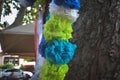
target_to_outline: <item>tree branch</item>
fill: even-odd
[[[3,6],[4,0],[0,0],[0,20],[1,22],[1,17]]]

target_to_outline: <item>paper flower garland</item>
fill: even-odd
[[[65,75],[68,71],[68,69],[69,69],[67,64],[61,65],[54,64],[46,60],[46,61],[43,65],[41,69],[42,69],[40,76],[40,80],[64,80]]]
[[[45,58],[49,60],[51,62],[55,64],[67,64],[72,58],[74,54],[74,50],[76,49],[76,45],[71,43],[67,41],[59,40],[61,41],[56,40],[52,41],[48,42],[48,43],[45,50]]]
[[[45,25],[44,23],[44,28],[43,32],[46,42],[47,42],[46,45],[44,53],[44,57],[46,58],[46,62],[47,63],[43,64],[42,69],[40,76],[40,80],[64,80],[64,78],[68,70],[67,62],[68,64],[72,59],[74,55],[75,50],[77,47],[76,45],[69,42],[69,39],[72,38],[72,26],[73,24],[77,19],[79,15],[78,12],[79,7],[80,9],[80,4],[79,0],[54,0],[50,3],[49,7],[50,17],[49,15],[46,19],[48,20]]]
[[[38,74],[40,73],[39,79],[42,80],[64,80],[64,78],[69,69],[67,63],[69,63],[73,57],[74,55],[75,50],[77,47],[76,45],[69,42],[69,39],[72,38],[72,26],[75,21],[76,21],[79,16],[78,12],[80,7],[80,1],[78,0],[52,0],[52,1],[49,6],[49,13],[50,13],[46,19],[47,20],[48,20],[44,26],[44,30],[43,31],[44,37],[41,33],[39,36],[39,51],[38,59],[37,61],[41,63],[37,63],[36,68],[36,72],[34,76],[30,79],[33,80],[38,80]],[[20,0],[20,4],[25,7],[32,6],[36,0]],[[39,20],[41,23],[39,25],[41,31],[38,31],[42,33],[42,15]],[[44,0],[40,0],[40,2],[44,3]],[[47,59],[45,61],[44,58],[41,56],[43,56]],[[37,71],[37,69],[38,69],[40,70]]]
[[[72,31],[72,25],[69,19],[64,16],[60,16],[56,14],[53,15],[52,14],[49,20],[48,20],[44,26],[44,36],[47,42],[51,40],[57,39],[58,40],[67,40],[71,38],[72,38],[72,33],[71,35]]]

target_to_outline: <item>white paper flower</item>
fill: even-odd
[[[54,2],[51,2],[49,6],[49,11],[51,15],[54,14],[63,15],[67,17],[73,22],[75,22],[79,16],[78,11],[79,13],[79,10],[71,9],[67,9],[61,6],[57,6]]]

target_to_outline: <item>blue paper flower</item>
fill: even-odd
[[[50,18],[50,14],[49,12],[45,19],[47,22]]]
[[[76,50],[76,45],[71,43],[67,41],[62,40],[58,41],[59,40],[55,40],[53,41],[49,41],[46,46],[45,51],[45,58],[49,60],[51,62],[55,64],[67,64],[72,58],[74,54],[75,48]]]
[[[42,40],[40,44],[39,45],[38,50],[39,48],[39,55],[40,53],[43,57],[44,55],[44,51],[46,46],[46,42],[44,37],[42,35]]]
[[[56,5],[65,7],[65,8],[78,9],[80,8],[80,1],[78,0],[54,0],[54,2]]]

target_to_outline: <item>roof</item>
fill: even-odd
[[[32,23],[25,25],[21,25],[10,29],[4,30],[3,29],[2,33],[9,34],[34,34],[34,23]]]
[[[34,46],[34,23],[30,23],[30,24],[18,26],[10,29],[4,30],[0,33],[0,41],[2,49],[3,52],[12,53],[12,54],[15,53],[13,54],[20,53],[24,53],[22,54],[29,53],[35,53]]]

